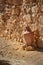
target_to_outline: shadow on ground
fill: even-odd
[[[38,48],[37,51],[42,52],[43,52],[43,48]]]
[[[8,63],[10,62],[9,61],[1,60],[0,61],[0,65],[12,65]]]

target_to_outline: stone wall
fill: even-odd
[[[43,38],[43,5],[41,4],[41,6],[39,7],[40,6],[35,3],[35,5],[33,6],[33,5],[30,7],[30,5],[25,5],[23,0],[23,3],[21,5],[17,4],[19,2],[19,0],[16,2],[17,5],[13,4],[13,5],[9,4],[11,2],[11,0],[6,1],[7,4],[6,3],[4,8],[4,12],[0,13],[0,30],[1,32],[0,32],[0,36],[3,37],[6,39],[16,40],[22,42],[22,38],[23,38],[23,32],[25,29],[26,26],[29,25],[32,31],[36,30],[37,28],[37,27],[40,33],[42,39]],[[33,2],[35,2],[35,0],[32,0]],[[14,0],[14,4],[16,0]],[[39,9],[41,10],[39,11]],[[21,0],[20,0],[21,1]],[[8,3],[9,2],[9,3]],[[41,8],[41,9],[40,8]]]

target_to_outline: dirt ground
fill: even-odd
[[[43,65],[43,50],[38,51],[40,50],[31,51],[28,51],[22,50],[22,44],[24,44],[19,42],[8,40],[6,40],[2,38],[0,38],[0,65],[39,65]],[[8,64],[8,63],[9,63],[10,64]]]

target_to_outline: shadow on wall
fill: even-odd
[[[4,60],[0,60],[0,65],[12,65],[8,63],[10,62]]]
[[[37,43],[38,47],[38,51],[43,52],[43,42],[40,38]]]

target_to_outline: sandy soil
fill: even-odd
[[[2,38],[0,38],[0,62],[2,60],[3,63],[6,61],[10,61],[8,63],[10,63],[12,65],[43,65],[43,51],[37,51],[39,50],[33,51],[26,51],[22,50],[22,46],[23,44],[19,42],[8,40],[6,40]],[[2,64],[4,65],[6,65],[4,64]],[[4,62],[3,61],[4,59]],[[6,64],[7,65],[9,64]]]

